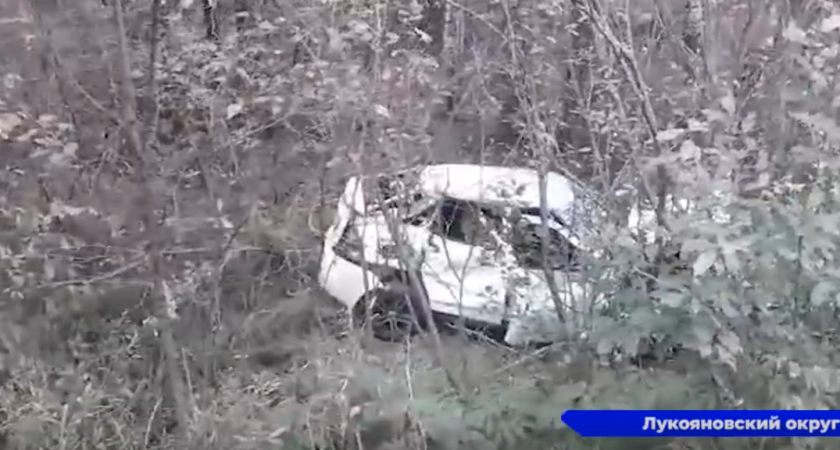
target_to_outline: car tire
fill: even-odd
[[[354,309],[354,318],[356,323],[364,327],[370,327],[375,337],[381,340],[391,342],[401,342],[415,335],[426,327],[424,304],[421,298],[408,287],[400,284],[386,286],[375,290],[364,296],[356,305]],[[366,305],[371,305],[370,309]]]

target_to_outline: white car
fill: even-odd
[[[578,257],[582,250],[573,226],[575,195],[570,181],[556,172],[545,175],[549,244],[542,253],[539,175],[535,170],[459,164],[433,165],[397,174],[350,178],[338,203],[336,216],[325,237],[318,281],[325,291],[348,308],[356,319],[369,321],[377,338],[392,340],[403,339],[427,325],[427,310],[437,318],[462,318],[468,326],[487,326],[501,332],[505,342],[515,345],[548,340],[563,328],[546,276],[554,278],[564,318],[572,316],[576,310],[587,310],[602,300],[592,297],[580,275]]]

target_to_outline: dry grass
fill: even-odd
[[[298,442],[306,448],[355,448],[361,441],[363,448],[392,448],[412,441],[415,448],[424,448],[421,417],[407,415],[412,399],[441,396],[451,389],[436,362],[432,343],[420,336],[407,345],[387,343],[344,329],[332,303],[312,294],[304,294],[268,302],[267,308],[241,319],[242,332],[232,340],[226,367],[217,366],[212,387],[197,379],[192,390],[193,422],[189,429],[195,448],[222,449],[258,449]],[[60,369],[34,358],[6,360],[9,376],[0,388],[3,435],[9,449],[48,445],[57,448],[78,448],[86,442],[128,449],[168,445],[160,441],[167,417],[165,394],[144,380],[135,385],[135,392],[120,391],[120,379],[90,374],[92,361]],[[486,380],[485,388],[495,383],[533,385],[533,363],[521,364],[519,352],[450,335],[445,349],[458,363],[455,369],[463,379]],[[202,364],[188,357],[198,368]]]

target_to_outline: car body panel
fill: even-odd
[[[426,167],[420,174],[421,189],[429,194],[453,197],[458,199],[480,203],[512,204],[529,207],[540,207],[538,172],[532,169],[499,167],[461,164],[443,164]],[[567,213],[574,205],[574,193],[570,182],[564,176],[550,172],[546,174],[547,208],[552,211],[563,214]]]
[[[529,281],[520,284],[514,288],[515,300],[519,304],[516,313],[511,316],[505,341],[513,345],[521,345],[530,342],[545,342],[554,341],[570,324],[583,325],[574,321],[586,316],[585,312],[597,307],[605,301],[604,297],[593,297],[593,291],[579,276],[575,276],[559,271],[552,272],[554,279],[565,322],[561,322],[549,285],[542,271],[526,270],[522,271]]]
[[[505,283],[499,276],[498,268],[484,266],[480,263],[482,250],[462,243],[449,241],[433,234],[425,248],[425,256],[421,271],[432,310],[451,315],[462,315],[481,322],[497,324],[504,313]]]
[[[337,255],[334,249],[352,219],[365,209],[365,201],[362,189],[361,179],[356,176],[347,181],[344,192],[339,199],[334,220],[332,224],[325,234],[322,256],[319,271],[319,283],[323,289],[347,307],[352,308],[359,299],[367,292],[380,286],[381,282],[372,272],[349,260]]]

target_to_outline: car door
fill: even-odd
[[[354,224],[355,219],[364,217],[365,201],[361,177],[353,177],[347,183],[343,194],[339,199],[334,220],[325,234],[319,272],[319,283],[325,291],[345,305],[351,307],[369,290],[377,287],[379,282],[375,275],[362,267],[359,260],[365,257],[366,248],[364,241],[364,226],[360,232]],[[352,243],[355,255],[351,258],[348,252],[337,252],[337,247],[340,243],[347,244]]]
[[[481,241],[478,230],[468,228],[480,226],[476,221],[480,218],[480,210],[476,205],[451,199],[443,199],[431,224],[423,250],[424,255],[421,274],[433,310],[444,313],[486,323],[499,324],[505,319],[505,279],[492,247]]]

